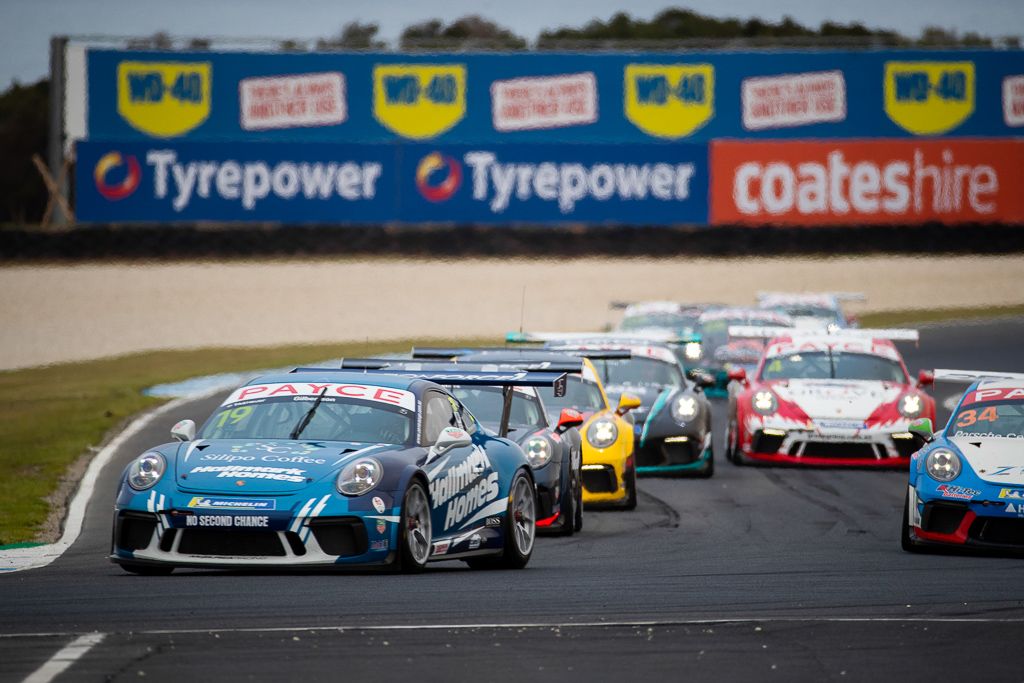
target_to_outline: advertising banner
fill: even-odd
[[[441,146],[426,144],[384,145],[327,145],[303,143],[135,143],[83,142],[78,145],[77,185],[79,221],[88,222],[251,221],[293,223],[433,222],[454,223],[602,223],[662,225],[708,224],[708,154],[707,145],[541,145]]]
[[[793,226],[946,223],[1024,223],[1024,141],[992,140],[927,139],[923,140],[775,142],[717,141],[711,145],[711,217],[713,224],[789,225]]]

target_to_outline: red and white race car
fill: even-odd
[[[741,368],[730,371],[729,424],[727,434],[727,457],[736,464],[759,462],[822,466],[907,467],[912,453],[918,448],[909,431],[910,421],[924,416],[934,421],[935,401],[920,389],[933,381],[932,374],[922,371],[914,384],[892,340],[917,341],[917,330],[840,330],[830,333],[778,328],[732,327],[729,331],[731,337],[771,339],[751,377]]]

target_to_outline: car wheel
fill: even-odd
[[[154,565],[135,564],[127,563],[121,563],[121,568],[127,572],[139,575],[152,576],[165,576],[170,575],[173,571],[173,567]]]
[[[566,470],[567,474],[565,484],[562,488],[559,504],[561,521],[561,526],[555,535],[570,536],[576,531],[575,525],[577,506],[577,497],[574,484],[574,477],[571,468],[571,464],[566,464]]]
[[[625,509],[632,510],[636,508],[637,504],[637,478],[635,464],[625,475],[625,487],[627,490],[627,497]]]
[[[900,538],[901,540],[901,548],[905,551],[915,553],[920,553],[924,550],[914,542],[910,535],[909,510],[910,501],[908,492],[905,498],[903,509],[901,532]]]
[[[426,565],[431,553],[432,541],[431,512],[428,495],[423,485],[417,478],[410,482],[403,499],[400,529],[398,568],[403,572],[410,573],[422,571]]]
[[[504,546],[501,556],[482,558],[473,558],[466,561],[472,569],[521,569],[526,567],[531,557],[536,535],[536,495],[533,483],[523,470],[518,470],[511,484],[507,511],[504,523]]]
[[[709,447],[708,453],[709,455],[708,459],[704,467],[699,472],[699,476],[702,478],[709,478],[713,476],[714,472],[714,457],[713,448]]]

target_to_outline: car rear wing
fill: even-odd
[[[771,291],[762,291],[756,293],[756,299],[759,303],[765,300],[774,298],[785,299],[789,298],[796,300],[802,297],[830,297],[841,302],[865,302],[867,298],[865,294],[861,292],[793,292]]]
[[[634,344],[664,343],[678,345],[690,343],[698,343],[702,340],[700,334],[688,335],[680,335],[670,331],[652,330],[627,333],[589,332],[509,332],[506,336],[506,342],[514,344],[544,343],[548,342],[565,343],[611,343]]]
[[[450,347],[414,347],[412,351],[412,358],[422,360],[447,360],[457,362],[463,356],[493,353],[504,355],[503,359],[493,361],[500,364],[516,363],[531,364],[530,355],[535,354],[551,355],[562,354],[567,356],[582,357],[594,360],[604,360],[627,359],[631,357],[631,353],[626,349],[602,350],[555,350],[543,348],[526,346],[514,347],[478,347],[474,348]],[[509,360],[513,356],[520,356],[521,360]],[[477,363],[490,362],[478,359]]]
[[[567,376],[565,372],[536,369],[501,368],[485,364],[425,363],[421,361],[412,361],[389,359],[345,359],[340,368],[297,368],[291,372],[351,372],[358,369],[368,374],[380,374],[425,380],[448,386],[490,386],[502,388],[503,406],[498,435],[505,438],[508,433],[514,387],[552,387],[556,398],[566,394]]]
[[[813,337],[829,337],[853,339],[886,339],[892,341],[919,341],[919,330],[895,328],[880,329],[862,328],[858,329],[842,328],[823,328],[819,330],[810,330],[803,328],[795,328],[764,326],[729,326],[728,331],[729,336],[733,338],[760,339],[770,339],[780,337],[802,338]]]
[[[398,359],[376,358],[364,358],[342,359],[341,369],[366,371],[392,369],[407,371],[429,371],[440,369],[467,371],[496,372],[514,370],[543,373],[554,373],[579,374],[583,373],[583,361],[568,357],[563,360],[540,360],[532,361],[527,358],[521,360],[499,359],[492,361],[476,360],[469,362],[464,362],[456,358],[452,360],[445,358]],[[550,354],[558,352],[545,351]]]
[[[1024,373],[1018,373],[995,371],[961,370],[950,369],[938,369],[934,370],[934,381],[940,381],[964,383],[968,384],[980,380],[1019,380],[1024,381]]]

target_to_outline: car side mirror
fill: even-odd
[[[746,368],[738,367],[736,368],[731,368],[727,374],[728,381],[735,381],[746,384],[747,380]]]
[[[172,437],[183,442],[189,442],[195,439],[196,427],[195,422],[190,419],[184,419],[175,424],[171,430]]]
[[[908,431],[921,445],[932,441],[934,437],[933,426],[932,422],[930,418],[918,418],[910,423]]]
[[[918,386],[919,388],[932,385],[934,382],[934,372],[925,370],[920,370],[918,377]]]
[[[567,431],[568,429],[580,426],[584,421],[584,417],[582,413],[572,408],[563,408],[560,413],[557,425],[557,431],[560,433]]]
[[[432,456],[437,457],[455,448],[470,446],[472,443],[472,439],[469,433],[462,429],[457,427],[446,427],[440,434],[434,446],[430,448]]]
[[[685,372],[687,378],[691,381],[695,383],[698,387],[705,388],[711,387],[715,385],[715,378],[706,372],[698,368],[691,368]]]
[[[617,407],[615,412],[620,416],[624,415],[631,410],[638,408],[642,405],[641,399],[634,395],[626,393],[620,395]]]

